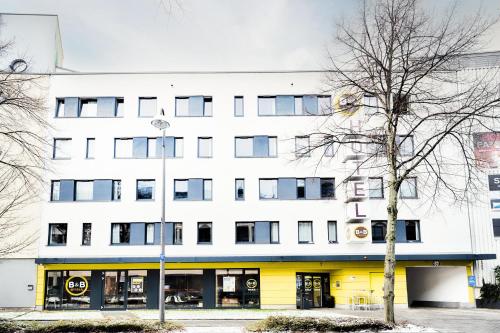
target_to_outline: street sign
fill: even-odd
[[[489,190],[492,191],[500,191],[500,175],[488,175]]]
[[[165,255],[161,254],[160,256],[160,260],[163,261],[165,260]]]

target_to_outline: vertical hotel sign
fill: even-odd
[[[354,142],[348,145],[343,145],[346,149],[343,161],[345,168],[345,174],[346,198],[345,202],[346,206],[346,214],[347,218],[345,222],[346,234],[347,243],[366,243],[370,241],[371,237],[369,237],[370,229],[367,209],[368,189],[367,176],[363,171],[363,164],[368,156],[364,152],[364,144],[362,144],[363,137],[355,134],[361,131],[362,120],[359,111],[358,113],[359,106],[355,97],[349,94],[340,94],[335,101],[335,108],[343,115],[349,118],[350,132],[355,133],[346,139]]]

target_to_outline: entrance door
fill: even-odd
[[[303,273],[296,273],[296,290],[297,308],[307,309],[310,308],[317,308],[329,306],[328,301],[324,298],[329,295],[329,290],[328,286],[329,280],[327,274]]]
[[[105,271],[103,274],[104,285],[103,286],[103,301],[102,308],[107,309],[124,309],[125,307],[126,276],[126,271]]]

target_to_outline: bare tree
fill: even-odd
[[[43,77],[23,73],[28,65],[23,61],[14,59],[9,67],[0,71],[0,257],[17,253],[32,244],[37,238],[37,231],[28,228],[30,222],[33,217],[30,211],[31,205],[37,201],[42,184],[42,172],[46,167],[46,155],[47,141],[45,137],[46,130],[50,127],[46,121]],[[10,42],[0,42],[0,57],[6,57],[11,46]]]
[[[394,285],[396,258],[395,251],[395,226],[398,214],[398,193],[409,179],[418,175],[419,181],[425,183],[430,199],[450,194],[453,202],[460,202],[467,193],[476,190],[480,173],[476,166],[471,140],[473,132],[493,130],[500,115],[493,110],[499,101],[497,72],[492,70],[468,72],[461,70],[468,57],[479,49],[481,39],[495,21],[485,18],[480,13],[467,19],[460,19],[458,8],[453,6],[443,15],[433,16],[431,9],[422,7],[419,0],[381,0],[364,2],[358,17],[337,26],[336,50],[339,56],[330,56],[330,66],[326,79],[328,89],[338,96],[329,116],[311,136],[311,151],[333,146],[340,151],[355,150],[364,157],[354,171],[371,170],[386,177],[387,212],[386,252],[384,266],[384,302],[386,323],[394,323]]]

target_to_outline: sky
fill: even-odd
[[[359,5],[359,0],[79,0],[0,0],[0,12],[58,14],[64,52],[64,67],[81,71],[211,70],[287,70],[324,69],[327,64],[327,50],[335,48],[334,37],[336,24],[341,19],[352,17]],[[480,2],[487,13],[500,15],[500,0],[458,0],[462,13],[473,11]],[[500,25],[496,25],[488,49],[500,49]],[[431,0],[426,0],[431,7],[436,3]],[[440,4],[449,0],[440,0]]]

